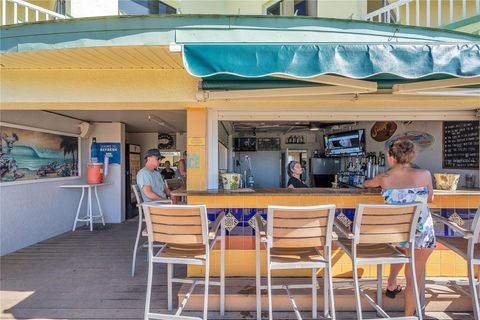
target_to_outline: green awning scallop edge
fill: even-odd
[[[387,74],[406,79],[416,79],[436,75],[442,75],[463,78],[480,77],[480,43],[426,43],[422,44],[386,43],[382,44],[336,43],[329,44],[321,43],[279,44],[263,44],[183,44],[183,51],[184,65],[188,72],[194,76],[203,78],[216,75],[227,74],[247,78],[253,78],[280,75],[286,75],[301,79],[306,79],[325,74],[335,75],[357,79],[362,79],[378,75]]]

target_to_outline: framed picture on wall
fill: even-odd
[[[78,135],[0,122],[0,137],[1,141],[0,148],[0,182],[2,185],[24,183],[60,179],[68,179],[77,178],[81,175],[80,168],[80,148],[81,144]]]
[[[163,150],[174,150],[176,147],[175,134],[163,133],[158,133],[158,149]]]

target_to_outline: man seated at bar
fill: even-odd
[[[150,149],[146,152],[145,159],[145,166],[137,174],[137,183],[140,188],[142,194],[143,200],[147,202],[150,201],[165,200],[170,193],[170,192],[161,175],[158,171],[155,170],[159,165],[162,158],[160,151],[157,149]]]
[[[288,174],[290,177],[287,184],[288,189],[289,188],[308,188],[308,186],[302,181],[301,181],[300,177],[303,171],[303,169],[299,161],[292,161],[288,164],[287,169]]]
[[[389,147],[387,160],[390,168],[387,172],[379,174],[372,179],[365,181],[364,187],[382,187],[381,193],[387,204],[405,204],[417,202],[424,203],[417,228],[418,232],[415,241],[415,267],[417,280],[417,284],[423,283],[421,280],[424,276],[426,263],[436,244],[433,221],[427,203],[433,201],[433,193],[432,178],[430,172],[424,169],[414,169],[411,165],[415,158],[415,147],[412,141],[406,140],[397,140]],[[409,263],[405,267],[406,282],[405,295],[405,316],[412,316],[415,311],[415,305]],[[391,266],[386,293],[387,297],[394,298],[401,291],[401,287],[397,285],[397,277],[403,265],[401,264],[395,264]],[[401,243],[397,245],[401,251],[406,251],[405,244]]]

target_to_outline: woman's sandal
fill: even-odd
[[[395,298],[397,294],[401,292],[402,290],[401,286],[398,285],[394,290],[390,290],[387,288],[385,292],[385,295],[390,298],[393,299]]]

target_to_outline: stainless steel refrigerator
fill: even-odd
[[[339,173],[340,169],[340,158],[310,158],[310,175],[313,187],[331,187],[331,183],[334,182],[335,175]]]

